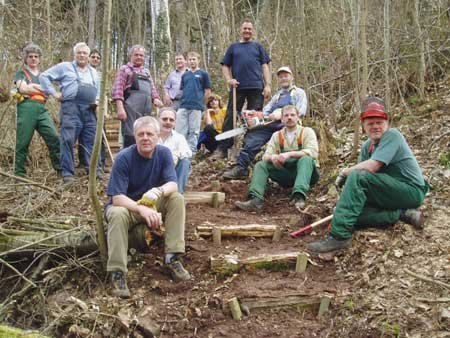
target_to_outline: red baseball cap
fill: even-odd
[[[380,118],[387,120],[389,120],[389,117],[385,110],[384,104],[377,102],[373,101],[367,103],[362,110],[361,114],[360,115],[360,120],[363,120],[367,118],[371,118],[375,117]]]

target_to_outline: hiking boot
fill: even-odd
[[[232,168],[232,169],[225,172],[224,171],[223,177],[227,179],[245,179],[248,175],[249,173],[247,169],[236,165],[236,166]]]
[[[75,178],[72,176],[64,176],[63,179],[63,187],[67,188],[73,185],[75,181]]]
[[[130,292],[127,286],[126,280],[123,272],[121,271],[113,271],[111,275],[112,293],[114,296],[122,298],[129,298],[130,296]]]
[[[409,224],[419,229],[423,229],[424,221],[424,217],[421,211],[417,209],[401,209],[400,212],[400,220],[405,223]]]
[[[176,257],[174,257],[169,264],[165,264],[164,267],[165,272],[176,282],[189,280],[191,277],[189,273],[183,266],[180,260]]]
[[[296,209],[301,210],[299,209],[304,209],[306,205],[306,201],[305,198],[302,194],[298,193],[296,193],[290,202],[291,205],[294,205]]]
[[[220,160],[225,159],[227,158],[227,154],[221,150],[217,149],[211,154],[210,159],[214,161],[216,160]]]
[[[308,244],[307,249],[312,252],[315,253],[322,253],[339,250],[344,249],[350,247],[352,242],[352,238],[340,240],[335,238],[330,235],[329,236],[320,241],[313,242]]]
[[[263,208],[263,204],[264,202],[260,198],[254,197],[245,202],[237,201],[235,202],[235,206],[242,210],[246,211],[250,211],[254,210],[258,211],[262,209]]]

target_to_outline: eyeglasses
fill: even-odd
[[[102,58],[99,56],[92,56],[89,58],[96,59],[100,60]]]
[[[165,117],[160,119],[163,120],[161,121],[168,122],[166,121],[174,122],[175,120],[176,119]]]

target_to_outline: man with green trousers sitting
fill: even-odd
[[[417,208],[422,204],[429,187],[423,176],[418,163],[404,137],[399,130],[389,127],[389,117],[386,112],[383,100],[376,97],[368,97],[363,103],[360,116],[363,128],[368,137],[367,141],[363,144],[357,164],[342,171],[336,180],[336,186],[344,188],[334,211],[330,233],[325,239],[309,244],[308,249],[314,253],[328,252],[343,249],[350,246],[354,229],[361,226],[384,226],[396,223],[399,219],[414,226],[419,227],[423,226],[423,217]]]
[[[305,201],[311,185],[316,183],[319,179],[318,164],[318,144],[316,135],[313,129],[301,126],[300,121],[299,113],[296,106],[288,105],[282,108],[282,121],[285,125],[284,128],[274,133],[271,138],[268,144],[262,160],[257,163],[255,167],[249,191],[250,200],[243,202],[238,201],[234,204],[240,209],[245,210],[259,210],[263,208],[263,200],[269,177],[285,188],[292,187],[291,203],[301,209],[305,207]]]

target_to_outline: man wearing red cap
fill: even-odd
[[[308,244],[308,249],[312,252],[318,253],[339,250],[350,246],[353,232],[355,227],[368,226],[384,226],[396,223],[399,219],[416,227],[423,227],[423,216],[417,208],[422,204],[429,187],[423,176],[418,163],[404,137],[397,129],[389,128],[389,117],[386,112],[384,103],[381,99],[374,97],[368,97],[363,104],[360,117],[364,131],[368,136],[368,140],[363,144],[357,164],[342,171],[336,180],[336,185],[343,188],[341,196],[336,206],[333,216],[330,234],[325,239]]]

